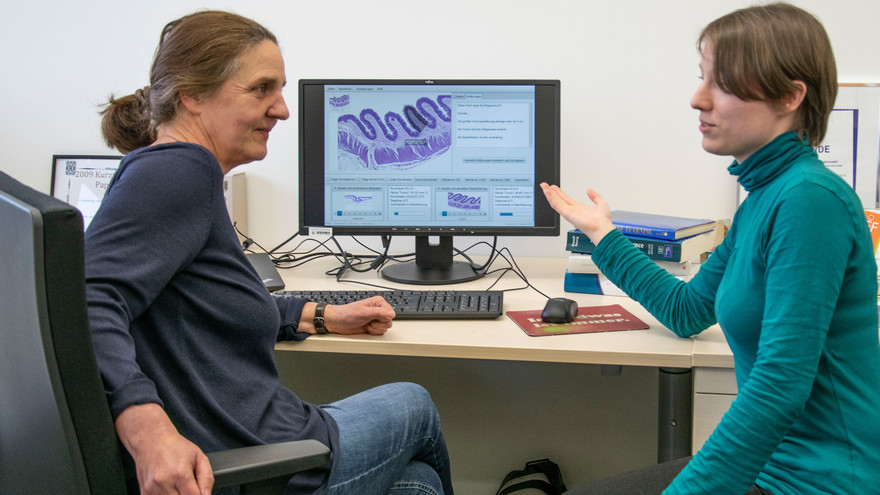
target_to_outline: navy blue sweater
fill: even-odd
[[[134,404],[155,403],[162,405],[179,432],[206,452],[251,445],[311,438],[338,449],[338,429],[332,418],[318,407],[304,402],[280,383],[273,357],[275,341],[303,338],[295,332],[305,300],[271,296],[244,255],[224,204],[221,166],[207,149],[192,144],[175,143],[142,148],[126,156],[86,234],[85,245],[88,310],[95,349],[113,418]],[[311,476],[297,476],[297,493],[314,491],[328,479],[326,469]]]

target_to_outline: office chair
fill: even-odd
[[[0,254],[4,259],[0,265],[0,494],[50,493],[81,494],[126,494],[126,482],[123,472],[122,448],[117,438],[92,347],[85,300],[83,224],[80,212],[70,205],[35,191],[0,171]],[[318,441],[306,440],[230,450],[208,454],[215,475],[215,488],[242,485],[241,493],[281,493],[285,483],[295,473],[329,464],[329,449]]]

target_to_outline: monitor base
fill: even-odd
[[[401,283],[419,285],[437,285],[461,283],[477,279],[484,276],[472,267],[470,263],[456,261],[447,267],[424,268],[413,262],[394,264],[384,267],[380,273],[382,277],[388,280]]]

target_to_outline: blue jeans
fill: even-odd
[[[408,383],[393,383],[368,390],[322,407],[337,421],[340,433],[339,452],[334,453],[333,468],[327,495],[357,494],[362,495],[453,495],[447,448],[440,427],[439,415],[427,391],[419,385]]]

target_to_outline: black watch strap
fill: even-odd
[[[327,328],[325,327],[324,312],[327,303],[321,302],[317,304],[315,310],[314,319],[313,321],[315,330],[317,334],[327,334],[328,332]]]

